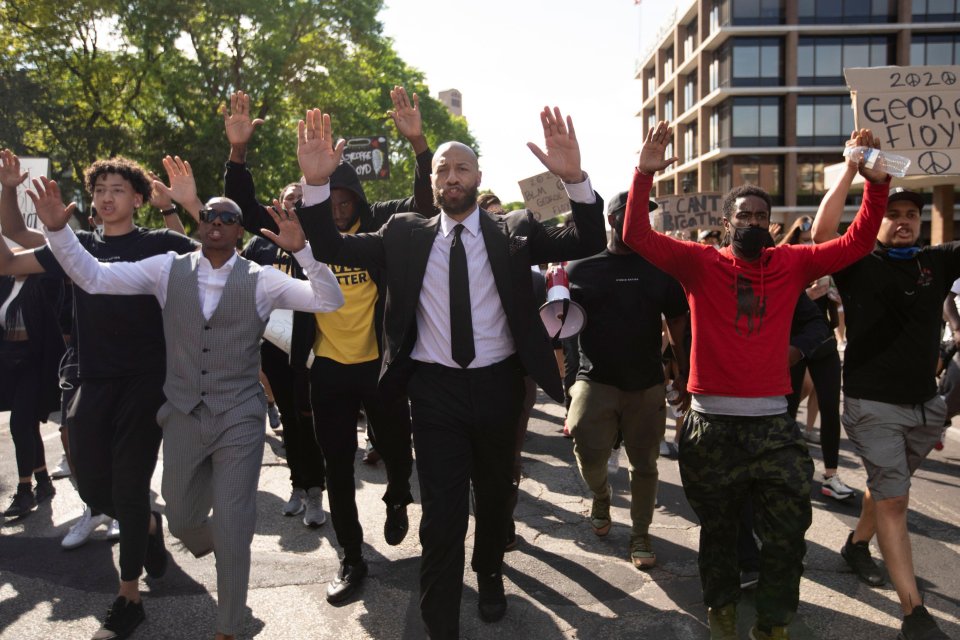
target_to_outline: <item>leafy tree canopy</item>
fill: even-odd
[[[165,154],[178,155],[192,162],[201,198],[222,193],[223,164],[229,151],[219,110],[234,90],[250,93],[256,116],[267,120],[256,132],[248,157],[262,200],[276,195],[283,186],[299,176],[296,155],[296,124],[307,108],[320,108],[332,114],[335,137],[386,135],[391,141],[391,179],[364,183],[369,200],[406,197],[411,191],[415,163],[410,145],[398,135],[387,113],[392,106],[388,92],[396,84],[419,94],[425,133],[431,146],[453,138],[477,147],[464,119],[453,115],[430,95],[422,73],[400,60],[377,19],[381,0],[216,0],[200,3],[183,0],[82,0],[66,3],[44,0],[0,0],[0,147],[9,147],[22,156],[48,156],[68,193],[80,186],[83,169],[95,159],[125,154],[163,176],[160,160]]]

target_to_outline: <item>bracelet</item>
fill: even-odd
[[[171,215],[176,214],[178,209],[176,205],[172,205],[171,208],[164,210],[161,209],[160,212],[163,216],[167,216]]]

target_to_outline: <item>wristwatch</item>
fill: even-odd
[[[171,215],[176,214],[178,209],[176,205],[174,204],[168,209],[161,209],[160,212],[163,216],[167,216]]]

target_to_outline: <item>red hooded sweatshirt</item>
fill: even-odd
[[[687,386],[691,393],[739,397],[765,397],[790,394],[791,390],[788,356],[789,337],[792,317],[798,296],[813,280],[838,271],[864,257],[873,250],[880,225],[886,211],[889,184],[866,184],[863,202],[854,222],[843,236],[819,245],[785,245],[763,249],[760,259],[750,262],[736,258],[730,247],[717,250],[712,247],[675,239],[655,231],[650,226],[648,200],[654,178],[636,170],[627,201],[623,235],[625,243],[650,262],[679,281],[686,293],[691,313],[692,336],[691,369]]]

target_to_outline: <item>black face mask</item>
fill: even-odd
[[[748,260],[754,260],[760,256],[763,248],[774,246],[774,241],[767,229],[759,226],[748,226],[746,227],[733,227],[733,231],[732,244],[739,255]]]

